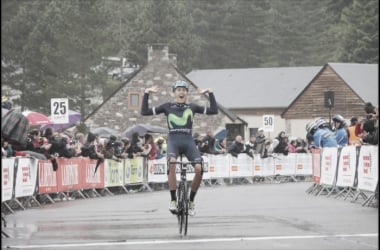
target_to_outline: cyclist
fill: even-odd
[[[344,116],[338,115],[334,115],[332,119],[334,123],[335,130],[335,134],[336,140],[339,146],[347,146],[348,144],[349,139],[348,138],[348,130],[346,122],[343,117]]]
[[[175,162],[180,154],[184,154],[189,161],[197,162],[194,166],[195,174],[191,186],[189,209],[189,215],[195,215],[195,211],[194,198],[202,180],[203,169],[202,168],[202,158],[196,146],[192,136],[192,132],[193,118],[195,113],[211,115],[219,113],[218,112],[215,96],[210,88],[199,90],[200,94],[208,93],[210,103],[210,107],[202,106],[192,103],[186,103],[189,92],[189,84],[184,81],[175,81],[172,87],[175,97],[175,102],[168,102],[156,107],[149,108],[148,100],[150,92],[154,93],[158,91],[158,87],[155,86],[145,89],[142,104],[141,115],[157,115],[163,113],[166,115],[169,132],[167,140],[167,156],[169,164],[168,177],[168,181],[171,199],[169,210],[173,213],[177,213],[176,202],[176,165],[174,164],[170,164],[170,162]]]
[[[315,148],[332,147],[337,147],[338,145],[337,140],[336,142],[335,134],[331,131],[329,127],[329,123],[322,118],[316,118],[314,121],[310,122],[306,125],[307,137],[313,140]]]

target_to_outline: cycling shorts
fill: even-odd
[[[173,158],[177,159],[179,155],[184,155],[190,161],[196,161],[201,163],[202,162],[202,158],[199,151],[196,146],[195,142],[191,134],[180,133],[176,133],[170,134],[169,132],[167,143],[167,155],[168,159],[172,157]]]

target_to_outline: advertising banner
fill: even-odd
[[[363,190],[375,192],[378,182],[378,167],[379,169],[378,160],[378,146],[362,146],[360,150],[359,156],[358,167],[358,189]]]
[[[356,151],[356,147],[354,146],[346,146],[348,147],[343,147],[340,153],[338,167],[338,172],[336,185],[340,187],[354,187],[355,176],[356,170],[356,164],[357,160]]]
[[[104,162],[100,163],[96,171],[95,173],[95,171],[97,160],[93,159],[88,159],[82,158],[81,161],[80,166],[81,164],[80,170],[81,184],[82,182],[83,189],[104,188]]]
[[[251,157],[244,153],[242,153],[237,156],[239,157],[233,157],[231,154],[229,158],[230,160],[230,177],[247,177],[252,176],[252,172],[253,160]]]
[[[227,154],[221,154],[219,155],[208,155],[208,176],[210,179],[215,178],[228,178],[229,176],[229,155]]]
[[[54,193],[58,192],[58,188],[57,177],[56,171],[53,170],[52,164],[50,160],[39,160],[38,167],[38,192],[39,194],[50,193]]]
[[[18,198],[18,197],[31,196],[35,194],[36,193],[37,185],[37,176],[38,164],[38,160],[33,158],[17,158],[17,164],[15,186],[15,197]]]
[[[335,184],[336,178],[336,174],[338,155],[337,157],[338,152],[338,148],[329,148],[327,147],[322,149],[321,171],[321,176],[320,183],[323,184],[331,186]]]
[[[127,160],[120,162],[112,160],[106,159],[104,161],[104,183],[105,187],[109,187],[124,186],[124,164],[126,164],[126,167],[129,162],[129,159],[127,162]]]
[[[59,192],[64,192],[80,190],[82,186],[82,183],[80,183],[80,173],[79,168],[81,164],[81,158],[73,158],[67,159],[63,158],[59,158],[58,160],[57,158],[58,168],[56,172],[57,176],[58,193]]]
[[[275,168],[275,175],[281,175],[288,176],[295,175],[295,170],[296,154],[293,154],[291,153],[286,156],[278,154],[274,160]]]
[[[311,154],[303,153],[298,153],[297,155],[296,153],[295,166],[295,174],[296,176],[305,175],[312,175],[313,170],[312,169],[312,156]]]
[[[2,172],[2,176],[1,183],[2,181],[1,192],[1,200],[2,202],[13,199],[14,182],[15,164],[15,159],[17,158],[5,158],[3,159],[2,160],[2,167],[1,165]]]

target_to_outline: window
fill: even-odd
[[[134,109],[140,109],[140,94],[138,93],[129,93],[129,109],[133,110]]]

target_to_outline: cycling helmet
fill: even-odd
[[[173,83],[172,91],[174,92],[176,88],[180,87],[184,87],[188,92],[189,90],[189,84],[187,82],[180,80]]]
[[[332,119],[334,122],[338,122],[343,123],[345,122],[344,118],[340,115],[334,115]]]
[[[328,127],[329,123],[324,119],[320,117],[316,119],[315,122],[315,128],[318,129],[316,128]]]
[[[344,120],[343,116],[342,116],[338,114],[339,115],[334,115],[332,119],[334,122],[339,122],[340,124],[338,128],[344,127],[346,124],[345,120]]]
[[[305,128],[306,128],[307,133],[311,133],[315,127],[315,121],[312,121],[307,123]]]

